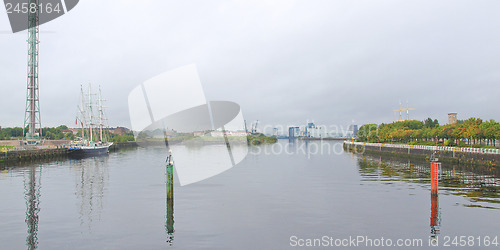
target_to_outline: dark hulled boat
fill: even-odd
[[[69,156],[74,157],[96,156],[108,154],[109,148],[114,143],[106,141],[107,137],[103,131],[104,123],[103,125],[104,115],[104,111],[102,105],[101,91],[99,90],[98,106],[97,115],[94,115],[94,110],[92,98],[91,87],[89,83],[88,99],[85,97],[82,86],[81,93],[81,103],[79,107],[79,114],[76,120],[81,122],[81,137],[78,137],[77,141],[72,142],[68,148],[68,152]],[[99,138],[99,141],[94,141],[94,138]]]
[[[96,156],[107,154],[109,151],[109,147],[114,143],[110,142],[105,142],[107,143],[99,142],[92,142],[87,145],[81,144],[75,144],[71,145],[68,149],[69,153],[69,155],[75,157]]]

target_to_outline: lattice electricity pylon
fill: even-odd
[[[25,117],[23,131],[23,135],[25,135],[25,140],[30,144],[35,143],[40,140],[42,133],[41,121],[40,117],[39,94],[38,69],[39,55],[39,0],[29,0],[29,6],[37,6],[35,11],[29,11],[28,20],[29,24],[28,37],[28,68],[26,104]]]

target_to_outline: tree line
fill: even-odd
[[[42,128],[42,138],[49,140],[75,140],[78,135],[73,134],[73,132],[68,130],[68,127],[65,125],[61,125],[57,127],[46,127]],[[23,140],[23,127],[14,127],[12,128],[0,128],[0,140]],[[119,142],[136,141],[132,132],[121,135],[106,132],[106,135],[109,141],[115,142]]]
[[[462,120],[454,124],[439,125],[438,119],[429,118],[424,121],[411,120],[401,121],[385,124],[368,124],[361,126],[357,134],[357,141],[366,142],[396,142],[420,144],[454,146],[479,146],[483,145],[492,146],[496,146],[496,139],[500,139],[500,124],[493,119],[485,121],[479,118],[470,118],[466,120]]]
[[[72,140],[76,137],[71,133],[64,133],[69,129],[65,124],[60,126],[51,128],[49,127],[42,128],[42,137],[46,139],[55,140]],[[23,127],[15,127],[11,128],[0,128],[0,140],[19,140],[23,139]],[[27,127],[26,130],[27,132]]]

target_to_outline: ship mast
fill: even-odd
[[[93,140],[93,125],[94,125],[92,121],[92,102],[91,85],[89,82],[89,94],[88,92],[89,98],[89,119],[90,125],[89,123],[90,133],[90,142],[94,141]]]
[[[99,106],[99,118],[100,136],[100,140],[102,143],[103,139],[103,113],[102,100],[101,91],[101,87],[99,86],[98,104]]]
[[[81,84],[81,102],[79,110],[80,112],[80,120],[82,128],[82,140],[84,140],[85,136],[85,128],[86,122],[85,109],[85,105],[84,101],[85,97],[83,90],[83,86]]]

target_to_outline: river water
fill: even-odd
[[[309,244],[363,248],[392,243],[394,250],[397,243],[421,244],[418,249],[429,249],[429,242],[444,247],[447,240],[452,249],[464,243],[459,237],[463,236],[468,247],[488,244],[494,249],[495,237],[500,237],[500,183],[498,174],[486,167],[476,167],[473,172],[462,167],[443,164],[438,196],[431,196],[428,163],[359,155],[343,151],[340,142],[311,142],[279,140],[277,144],[250,147],[248,155],[241,163],[217,176],[182,187],[174,178],[174,200],[166,200],[165,148],[139,148],[112,152],[108,156],[76,160],[66,159],[58,161],[1,167],[0,176],[0,249],[163,249],[167,248],[190,249],[282,249]],[[200,148],[195,147],[189,149],[195,158]]]

